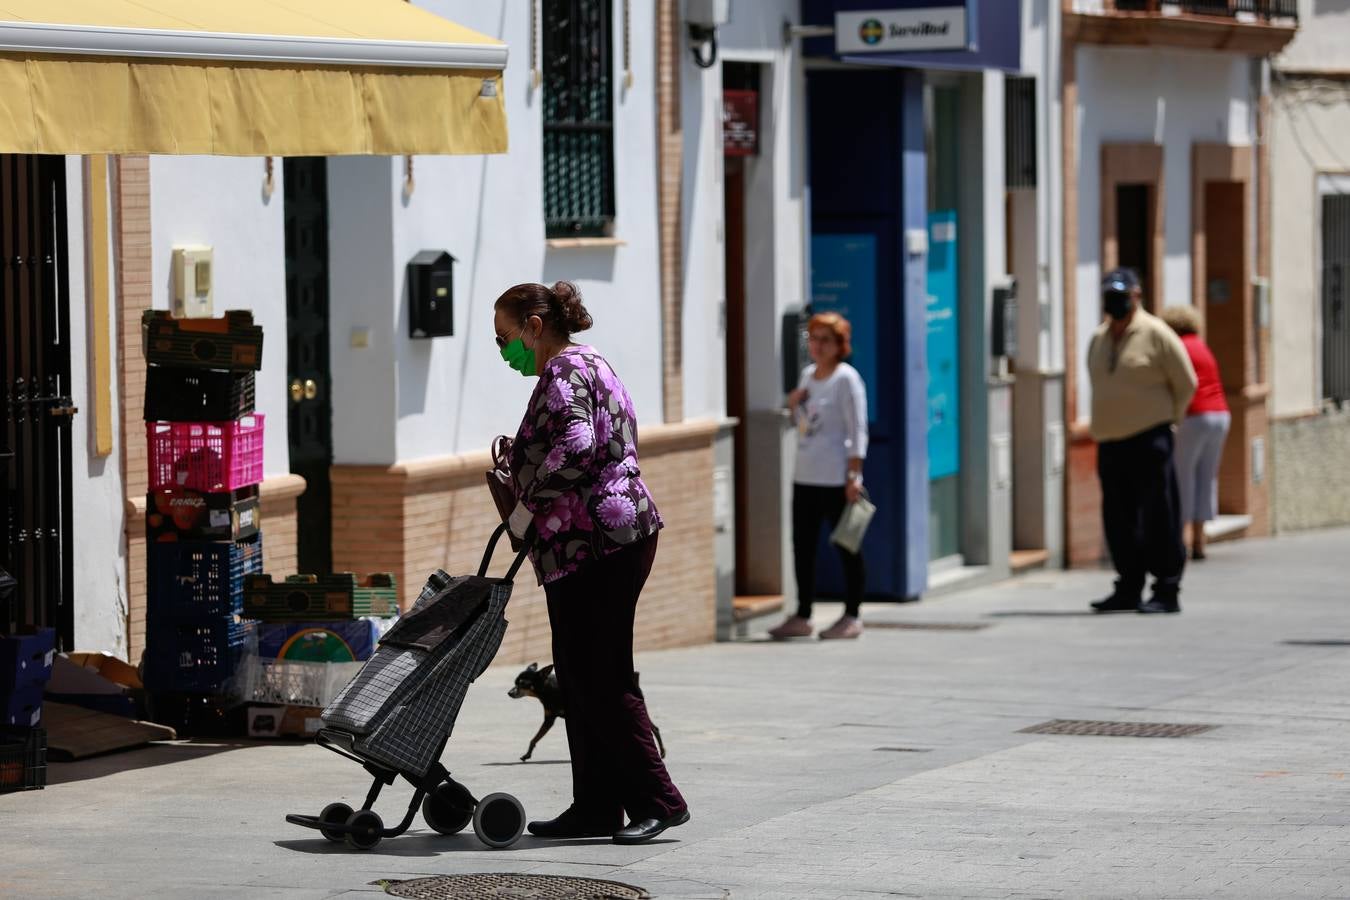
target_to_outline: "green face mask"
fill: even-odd
[[[511,369],[518,371],[522,376],[529,377],[537,375],[535,350],[524,347],[522,327],[522,335],[515,338],[500,351],[503,359]]]

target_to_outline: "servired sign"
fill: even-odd
[[[853,11],[836,11],[835,16],[835,41],[837,54],[888,53],[911,51],[952,50],[966,49],[968,42],[967,14],[965,5],[901,9]]]

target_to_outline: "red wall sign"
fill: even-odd
[[[723,132],[724,156],[753,156],[758,154],[758,92],[753,90],[723,89]]]

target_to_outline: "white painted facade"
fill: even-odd
[[[1304,25],[1293,40],[1273,62],[1272,95],[1272,264],[1271,280],[1273,381],[1272,388],[1272,413],[1277,419],[1317,413],[1322,408],[1322,196],[1350,191],[1350,102],[1350,82],[1346,78],[1346,42],[1350,40],[1350,7],[1308,2],[1301,3]]]
[[[85,222],[84,160],[75,156],[66,158],[68,241],[68,273],[72,403],[81,411],[72,422],[72,490],[75,502],[72,543],[75,550],[74,573],[74,642],[76,647],[104,649],[124,656],[128,650],[125,622],[128,606],[125,545],[120,529],[109,524],[121,522],[124,511],[124,493],[118,446],[124,438],[117,417],[119,383],[110,364],[108,373],[112,400],[114,445],[111,455],[100,456],[96,453],[91,371],[92,355],[90,335],[93,329],[87,289],[89,271],[86,251]],[[110,334],[116,334],[116,310],[111,304],[107,310]],[[113,283],[113,260],[108,258],[109,284]]]
[[[1110,142],[1141,142],[1161,144],[1164,149],[1164,204],[1165,256],[1162,261],[1164,296],[1157,299],[1159,306],[1193,303],[1191,256],[1191,146],[1198,141],[1254,146],[1257,89],[1253,81],[1253,63],[1248,57],[1211,51],[1087,46],[1081,44],[1076,51],[1079,106],[1078,129],[1079,241],[1076,277],[1077,317],[1074,351],[1079,389],[1076,416],[1081,421],[1087,421],[1091,399],[1084,355],[1092,333],[1101,321],[1100,297],[1101,197],[1101,145]]]
[[[634,2],[629,35],[633,84],[624,86],[622,4],[614,3],[614,144],[617,247],[549,247],[544,228],[541,89],[531,85],[530,4],[486,4],[461,0],[418,0],[419,6],[508,43],[511,50],[504,80],[511,150],[498,156],[414,157],[412,190],[407,190],[405,158],[336,156],[328,161],[331,352],[334,464],[379,466],[485,450],[495,434],[515,432],[533,383],[507,368],[493,341],[493,301],[517,282],[571,280],[578,284],[596,326],[578,338],[600,348],[626,383],[644,425],[662,423],[661,325],[654,3]],[[257,381],[257,409],[267,416],[265,471],[268,477],[289,473],[284,166],[275,160],[273,192],[266,191],[263,158],[152,156],[150,178],[154,308],[169,308],[172,249],[195,243],[214,249],[214,311],[248,308],[265,331],[264,364]],[[681,40],[684,160],[682,276],[685,287],[683,333],[684,419],[724,417],[722,170],[720,68],[696,68]],[[119,468],[120,441],[144,441],[143,434],[114,434],[119,445],[107,459],[91,459],[81,431],[92,427],[84,416],[76,420],[76,645],[126,653],[125,541],[113,523],[122,521],[124,494]],[[407,261],[424,249],[444,249],[456,257],[454,336],[419,340],[408,337]],[[72,359],[77,407],[89,409],[87,363],[80,160],[70,159]],[[784,200],[766,213],[776,239],[789,242],[772,296],[801,302],[801,219]],[[767,143],[783,158],[772,168],[775,188],[797,178],[791,201],[800,210],[800,164],[781,141]],[[758,333],[766,371],[775,371],[776,332]],[[800,90],[790,89],[791,66],[779,66],[778,97],[800,103]],[[774,43],[768,33],[756,53]]]

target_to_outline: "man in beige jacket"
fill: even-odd
[[[1197,379],[1183,344],[1171,328],[1139,306],[1142,294],[1137,274],[1129,268],[1110,271],[1101,285],[1107,319],[1095,331],[1088,350],[1088,370],[1092,388],[1091,434],[1098,443],[1098,465],[1106,539],[1118,577],[1112,595],[1091,605],[1096,612],[1179,613],[1179,591],[1185,560],[1178,486],[1173,462],[1174,424],[1181,420],[1195,391]],[[1142,603],[1142,593],[1149,572],[1155,577],[1151,601]]]

